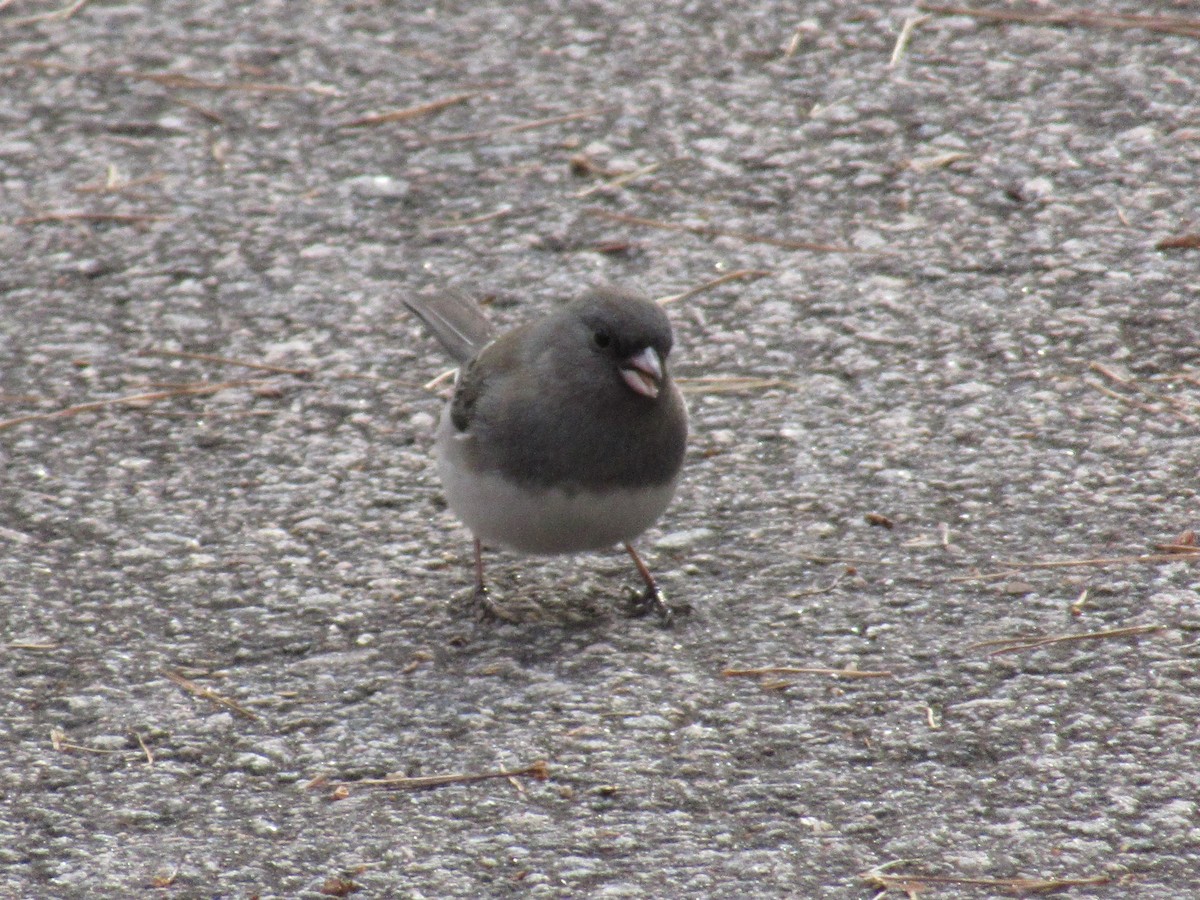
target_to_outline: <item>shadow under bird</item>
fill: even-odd
[[[529,554],[565,554],[624,545],[646,586],[632,606],[636,616],[655,611],[666,625],[673,616],[654,578],[631,543],[660,517],[673,497],[685,451],[688,425],[685,403],[667,368],[673,341],[671,326],[661,307],[637,293],[609,286],[597,288],[543,317],[497,336],[477,304],[452,292],[403,300],[459,365],[453,397],[442,413],[436,439],[437,466],[449,506],[474,535],[476,599],[486,614],[507,618],[490,597],[483,577],[482,544],[486,542]]]

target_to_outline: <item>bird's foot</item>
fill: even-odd
[[[670,627],[674,620],[676,611],[685,612],[690,611],[690,605],[679,608],[673,608],[667,604],[665,596],[658,586],[648,587],[641,593],[632,590],[629,605],[629,616],[636,618],[641,618],[653,613],[657,615],[663,628]]]
[[[478,617],[481,621],[488,622],[502,621],[512,623],[517,623],[519,619],[496,602],[486,585],[478,585],[473,594],[473,603]]]

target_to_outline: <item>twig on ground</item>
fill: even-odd
[[[765,378],[750,376],[699,376],[695,377],[680,377],[674,380],[684,393],[708,394],[719,393],[737,393],[755,391],[787,384],[784,380],[773,378]]]
[[[1009,570],[998,572],[977,572],[973,574],[961,576],[956,576],[946,579],[947,583],[956,584],[974,582],[976,581],[983,582],[999,580],[1012,577],[1014,571]]]
[[[204,119],[214,124],[221,125],[226,124],[226,119],[218,113],[207,107],[178,96],[171,97],[173,102],[195,113]]]
[[[181,870],[177,867],[170,871],[162,870],[160,874],[154,875],[149,882],[150,886],[156,888],[168,888],[175,884]]]
[[[54,222],[108,222],[120,224],[138,224],[172,220],[172,216],[151,214],[132,214],[97,212],[53,211],[17,218],[13,224],[18,226],[42,224]]]
[[[1192,404],[1187,401],[1150,390],[1129,377],[1124,376],[1097,362],[1091,362],[1088,368],[1109,380],[1152,400],[1166,405],[1166,409],[1143,404],[1133,403],[1140,408],[1153,412],[1167,412],[1192,425],[1200,424],[1200,420],[1183,412],[1182,408]],[[1110,396],[1116,396],[1127,402],[1134,402],[1127,397],[1108,390],[1102,391]]]
[[[116,194],[140,186],[158,183],[165,177],[163,173],[154,173],[141,177],[122,181],[120,173],[115,165],[109,164],[104,180],[96,183],[78,186],[73,189],[76,193],[93,194]]]
[[[1181,556],[1194,555],[1200,556],[1200,548],[1183,552],[1160,553],[1123,557],[1118,557],[1021,562],[1015,561],[998,563],[1016,569],[1045,569],[1083,567],[1125,564],[1168,562],[1178,562]]]
[[[46,21],[65,20],[71,17],[90,0],[74,0],[69,4],[59,9],[48,12],[10,20],[1,24],[11,27],[19,27]],[[4,6],[8,5],[7,1]]]
[[[1156,624],[1151,625],[1135,626],[1076,634],[1057,635],[1037,638],[1009,638],[987,641],[969,645],[967,649],[982,649],[993,648],[988,655],[993,656],[1013,653],[1055,644],[1091,640],[1098,640],[1131,636],[1155,632],[1164,630],[1167,626]]]
[[[257,721],[260,717],[255,713],[234,701],[205,686],[201,685],[177,672],[167,669],[162,669],[161,674],[168,679],[193,695],[214,703],[248,720]]]
[[[1003,561],[995,564],[1006,567],[1006,571],[986,572],[954,577],[947,580],[952,583],[993,580],[1010,577],[1019,571],[1026,570],[1093,567],[1101,567],[1118,565],[1151,564],[1166,562],[1178,562],[1194,558],[1200,561],[1200,548],[1192,549],[1183,546],[1171,552],[1119,557],[1108,557],[1039,561]]]
[[[905,19],[898,36],[889,63],[889,68],[895,68],[903,57],[915,28],[929,20],[931,16],[910,16]]]
[[[478,96],[478,92],[469,92],[454,95],[412,106],[380,113],[368,115],[337,124],[335,127],[344,128],[357,128],[406,121],[431,114],[456,105],[464,103]]]
[[[1114,877],[1106,875],[1080,878],[981,878],[946,876],[931,876],[916,874],[885,872],[887,868],[905,861],[900,861],[877,866],[859,874],[859,878],[871,886],[885,892],[893,890],[901,891],[915,900],[925,887],[936,885],[955,885],[997,888],[1005,892],[1020,893],[1043,893],[1062,890],[1069,887],[1105,885],[1114,881]]]
[[[169,390],[129,395],[82,403],[45,413],[35,413],[0,421],[0,431],[24,423],[68,416],[121,404],[145,403],[182,396],[207,395],[234,388],[263,384],[266,379],[250,379],[229,381],[213,384],[192,385]]]
[[[806,561],[823,564],[846,564],[851,565],[874,564],[891,564],[887,561],[878,559],[857,558],[833,556],[796,552],[789,555]]]
[[[921,2],[916,6],[920,11],[941,15],[971,17],[995,22],[1038,25],[1095,27],[1118,29],[1143,29],[1148,31],[1200,38],[1200,20],[1151,15],[1128,15],[1106,14],[1080,10],[1063,10],[1043,12],[985,9],[960,6],[946,6]]]
[[[876,251],[866,251],[844,246],[808,242],[778,238],[703,225],[691,225],[613,212],[596,208],[588,210],[589,214],[625,223],[667,230],[685,232],[710,237],[727,237],[752,243],[761,243],[788,249],[830,253],[864,254]]]
[[[514,206],[504,205],[493,211],[475,216],[461,219],[430,220],[424,223],[425,227],[432,229],[442,229],[466,227],[506,217],[518,211]]]
[[[944,168],[958,161],[971,158],[971,154],[958,151],[949,151],[926,157],[915,157],[909,160],[906,165],[909,169],[922,174],[937,169]]]
[[[457,373],[458,369],[448,369],[421,385],[421,389],[430,392],[436,392],[445,384],[453,379]]]
[[[760,278],[770,276],[774,274],[771,270],[753,269],[741,269],[723,275],[680,293],[657,298],[655,302],[661,305],[667,305],[693,296],[734,280],[756,280]]]
[[[412,777],[402,776],[335,782],[336,786],[346,788],[357,786],[380,787],[399,790],[412,790],[432,788],[455,784],[471,783],[486,780],[504,778],[531,777],[542,782],[549,778],[549,769],[545,760],[538,760],[528,766],[518,769],[476,773],[463,773]]]
[[[892,671],[875,671],[844,668],[773,666],[760,667],[741,669],[729,668],[722,671],[722,675],[726,677],[757,677],[775,675],[800,675],[804,674],[813,675],[822,675],[841,678],[854,679],[894,678]]]
[[[618,188],[644,175],[650,174],[660,168],[663,163],[658,162],[618,175],[610,179],[583,189],[574,194],[573,198],[583,198],[602,191]]]
[[[806,36],[810,34],[811,29],[802,25],[795,29],[782,53],[782,59],[790,59],[797,53]]]
[[[1160,239],[1155,245],[1155,249],[1161,251],[1183,249],[1196,249],[1200,248],[1200,233],[1187,233]]]
[[[82,67],[35,59],[9,59],[0,61],[1,64],[16,65],[63,73],[148,81],[172,88],[219,91],[239,91],[259,93],[310,93],[327,96],[335,96],[340,93],[337,89],[318,85],[305,85],[301,86],[277,83],[259,82],[223,82],[200,79],[179,73],[161,72],[144,72],[104,66],[94,67]]]
[[[66,741],[66,733],[59,728],[52,728],[50,732],[51,743],[54,750],[58,752],[74,751],[105,755],[126,753],[126,751],[119,749],[95,748]]]
[[[312,370],[292,368],[263,363],[253,362],[215,355],[186,351],[151,348],[141,351],[140,355],[170,357],[210,362],[227,365],[231,365],[299,377],[307,377],[313,374]]]
[[[147,760],[146,765],[152,767],[154,763],[154,757],[152,751],[138,732],[133,733]]]
[[[1068,608],[1071,615],[1080,617],[1083,613],[1083,607],[1087,604],[1090,592],[1090,588],[1084,588],[1076,600],[1071,603]]]
[[[465,132],[434,136],[422,139],[419,143],[430,144],[438,144],[478,140],[505,134],[517,133],[596,116],[608,111],[606,107],[597,107],[557,116],[550,117],[489,129],[471,132]]]
[[[1200,373],[1194,371],[1183,370],[1179,371],[1148,376],[1150,381],[1155,381],[1176,382],[1180,381],[1195,386],[1200,386]]]
[[[1099,391],[1109,397],[1117,400],[1142,411],[1154,415],[1159,414],[1162,410],[1152,405],[1127,396],[1089,379],[1083,379],[1083,383]]]
[[[830,583],[824,586],[808,588],[789,596],[795,597],[814,596],[829,593],[835,589],[846,577],[855,573],[852,568],[848,568],[832,579]]]

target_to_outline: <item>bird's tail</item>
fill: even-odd
[[[467,296],[453,291],[441,291],[436,294],[401,299],[405,306],[421,320],[450,356],[458,363],[464,363],[474,357],[493,337],[492,325],[477,304]]]

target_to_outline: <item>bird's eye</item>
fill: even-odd
[[[598,331],[593,334],[593,341],[596,346],[601,349],[607,348],[611,343],[611,338],[609,334],[603,331]]]

